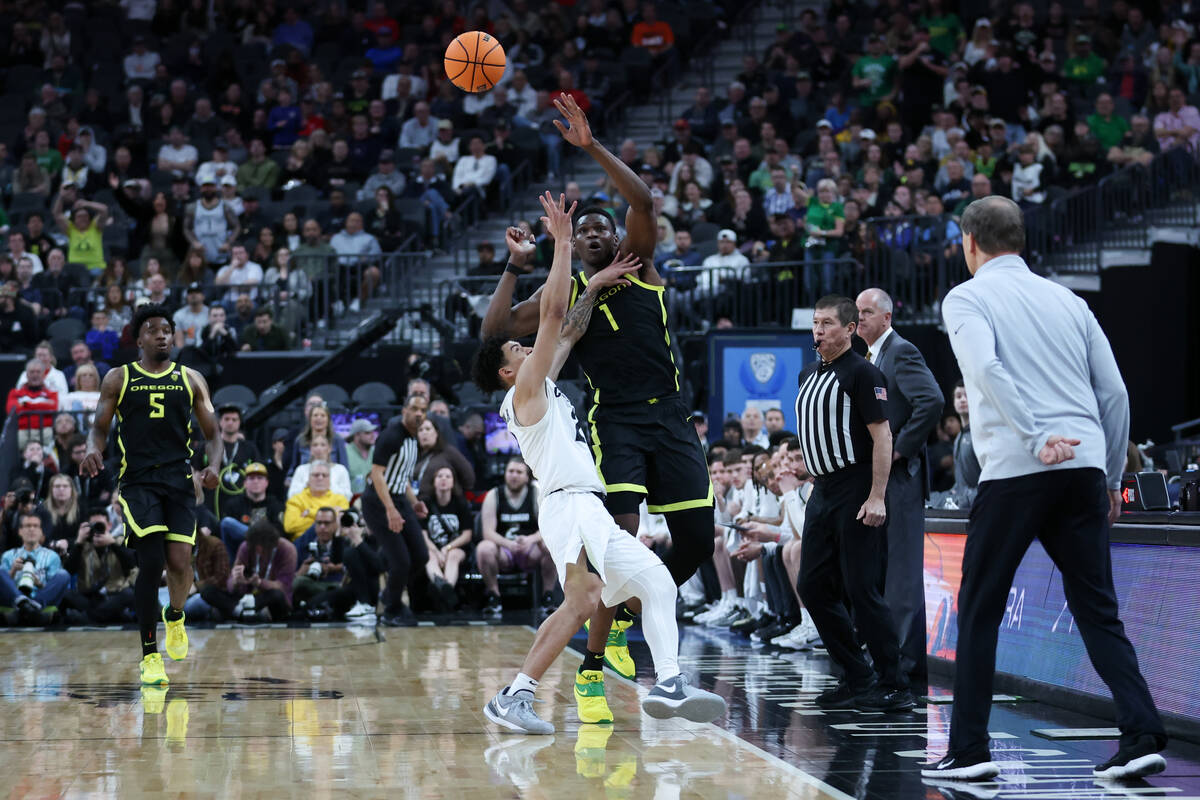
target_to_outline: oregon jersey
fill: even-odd
[[[679,374],[671,349],[663,287],[650,285],[628,275],[630,286],[614,286],[607,289],[598,297],[588,328],[573,350],[593,390],[593,403],[604,406],[648,401],[675,395],[679,392]],[[574,273],[572,285],[571,304],[586,289],[588,279],[581,273]]]
[[[118,424],[117,438],[121,459],[119,478],[122,486],[139,483],[150,483],[192,490],[190,460],[192,453],[190,442],[193,390],[183,364],[171,363],[165,371],[157,374],[147,372],[135,362],[126,366],[116,408]]]

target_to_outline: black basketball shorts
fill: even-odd
[[[636,513],[641,500],[645,496],[650,513],[665,513],[703,507],[713,507],[714,495],[704,454],[688,409],[682,398],[674,397],[654,401],[605,407],[593,406],[588,416],[589,436],[595,462],[608,494],[607,507],[612,514]]]
[[[195,498],[192,494],[176,489],[150,484],[123,485],[119,489],[118,497],[127,533],[126,540],[127,546],[133,546],[133,537],[141,538],[156,533],[165,534],[165,540],[194,544],[196,536]]]

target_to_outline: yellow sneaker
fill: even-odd
[[[163,712],[165,702],[168,691],[167,686],[153,685],[143,685],[141,688],[141,697],[145,714],[157,715]]]
[[[186,741],[189,718],[189,708],[187,699],[176,697],[171,700],[166,709],[166,720],[167,726],[165,738],[168,745],[181,745]]]
[[[161,686],[165,687],[169,682],[164,667],[161,654],[155,652],[143,657],[140,664],[140,678],[143,685]]]
[[[625,754],[603,783],[608,791],[605,795],[609,798],[616,798],[625,797],[637,773],[637,756],[633,754]]]
[[[574,747],[576,762],[577,774],[582,777],[589,778],[600,778],[605,777],[607,771],[606,760],[606,751],[608,740],[613,732],[613,728],[609,726],[584,725],[579,728],[577,740]]]
[[[179,620],[173,622],[167,621],[165,615],[166,607],[162,608],[162,618],[166,628],[165,650],[171,659],[177,661],[183,660],[188,654],[188,639],[185,627],[185,617],[181,616]]]
[[[614,621],[607,638],[604,654],[605,663],[612,669],[627,679],[633,679],[636,674],[636,666],[630,654],[625,631],[634,624],[630,621]]]
[[[576,700],[578,717],[582,723],[613,723],[613,715],[607,703],[602,670],[589,670],[576,673],[576,679],[574,689],[574,695]]]

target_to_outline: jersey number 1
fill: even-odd
[[[165,410],[162,402],[164,398],[164,393],[158,392],[153,392],[149,394],[149,402],[151,409],[149,416],[151,418],[164,418],[165,414]]]

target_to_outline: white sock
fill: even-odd
[[[520,691],[529,691],[531,694],[535,692],[539,682],[524,673],[519,673],[509,686],[505,691],[505,695],[513,695]]]
[[[737,593],[736,589],[722,590],[721,601],[727,604],[737,600]]]
[[[679,674],[678,657],[679,642],[675,611],[676,588],[667,568],[660,563],[639,573],[629,580],[628,587],[642,602],[642,625],[643,635],[651,651],[656,673],[657,682],[662,682]]]

